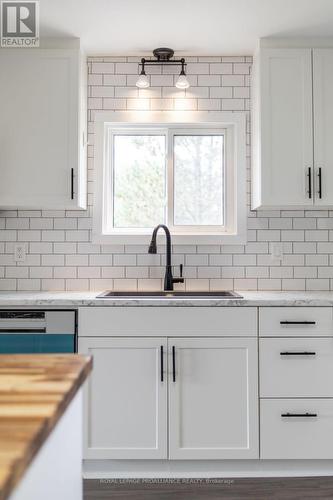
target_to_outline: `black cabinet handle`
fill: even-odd
[[[164,348],[162,344],[160,347],[160,368],[161,372],[160,377],[161,382],[165,381],[164,380]]]
[[[312,197],[312,180],[311,167],[308,167],[308,175],[307,173],[308,181],[308,191],[309,199],[313,198]]]
[[[176,382],[176,368],[175,351],[175,346],[172,346],[172,360],[173,376],[173,382]]]
[[[305,412],[307,413],[285,413],[281,414],[281,417],[286,418],[312,418],[310,417],[314,418],[318,416],[317,413],[311,413]]]
[[[316,354],[316,352],[305,351],[293,352],[289,352],[285,351],[287,352],[280,352],[280,356],[315,356]]]
[[[317,323],[314,321],[280,321],[280,324],[283,325],[314,325]]]
[[[74,197],[74,168],[71,168],[71,198],[73,201]]]
[[[319,167],[318,172],[318,183],[319,185],[318,194],[320,200],[322,197],[322,176],[321,167]]]

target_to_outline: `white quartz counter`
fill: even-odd
[[[101,292],[0,292],[0,308],[15,307],[53,307],[74,308],[84,306],[179,306],[199,306],[203,307],[212,306],[212,307],[233,306],[333,306],[333,292],[280,292],[260,291],[256,292],[244,291],[237,291],[244,299],[234,298],[236,299],[196,298],[126,298],[99,299],[95,297]]]

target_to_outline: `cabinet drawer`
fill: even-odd
[[[261,338],[259,344],[260,378],[260,397],[333,397],[333,338]]]
[[[261,459],[333,459],[333,400],[325,399],[271,400],[260,400],[260,419],[261,453]],[[303,415],[307,413],[311,416],[281,416],[286,414],[297,415]]]
[[[259,309],[259,336],[274,336],[301,337],[310,336],[331,336],[333,333],[332,307],[268,307]]]
[[[88,307],[79,309],[79,336],[117,336],[121,335],[128,336],[211,336],[257,336],[257,319],[256,308],[246,307],[242,308],[237,307],[121,307]]]

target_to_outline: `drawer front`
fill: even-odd
[[[260,381],[260,397],[333,397],[333,338],[261,338],[259,343]]]
[[[263,307],[259,309],[259,335],[269,337],[284,336],[288,337],[323,336],[329,336],[333,335],[333,330],[332,307],[278,307]]]
[[[222,336],[257,336],[257,312],[255,307],[214,307],[94,307],[79,308],[79,336],[117,336],[121,335],[128,336]]]
[[[318,399],[314,400],[308,399],[288,400],[284,399],[272,400],[260,400],[260,425],[261,447],[260,458],[265,459],[333,459],[333,400]],[[289,413],[293,415],[303,415],[307,413],[311,416],[281,416]]]

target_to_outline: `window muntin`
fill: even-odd
[[[224,226],[224,199],[225,184],[224,177],[224,134],[211,134],[207,131],[200,134],[194,132],[190,134],[173,134],[173,178],[174,182],[173,191],[174,196],[173,211],[173,222],[175,226]]]

